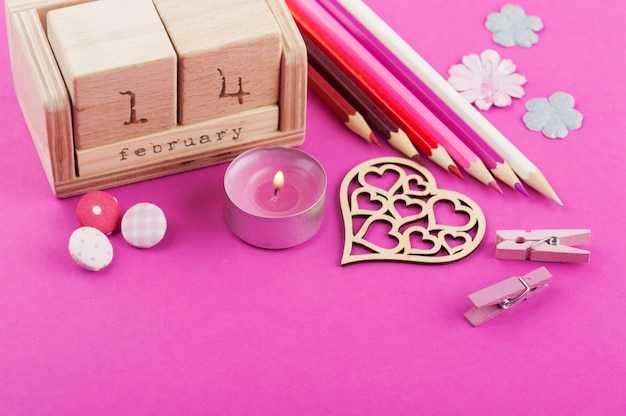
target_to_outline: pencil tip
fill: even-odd
[[[379,147],[382,147],[380,142],[374,133],[370,133],[370,141],[374,144]]]
[[[555,201],[558,205],[563,206],[562,202],[554,191],[550,186],[544,176],[537,170],[529,175],[527,179],[524,180],[526,184],[531,186],[538,191],[543,195]]]
[[[515,189],[524,195],[528,197],[529,197],[529,195],[527,191],[523,185],[523,184],[519,182],[515,184]]]
[[[464,179],[464,176],[456,165],[449,165],[448,168],[449,171],[459,177],[459,178]]]
[[[488,183],[489,186],[498,192],[502,194],[503,194],[503,192],[499,185],[494,181],[492,181]]]
[[[425,166],[425,164],[423,159],[420,154],[416,154],[411,157],[412,161],[413,160],[420,164],[420,165]]]

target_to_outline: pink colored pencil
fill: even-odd
[[[434,139],[444,147],[461,168],[481,182],[488,185],[501,192],[494,178],[481,160],[461,141],[427,108],[370,53],[338,22],[317,2],[310,0],[291,0],[290,2],[300,9],[322,31],[360,67],[371,77],[373,81],[384,89],[396,103],[403,107],[412,118],[426,129]]]

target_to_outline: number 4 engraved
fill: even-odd
[[[250,93],[243,91],[242,78],[238,77],[239,92],[233,93],[226,93],[226,79],[222,71],[218,68],[219,73],[222,78],[222,87],[221,92],[219,97],[221,98],[230,97],[234,97],[238,98],[239,104],[243,104],[243,99],[245,95],[250,95]]]
[[[128,125],[144,123],[148,122],[148,119],[145,118],[137,119],[135,107],[135,100],[136,102],[135,94],[131,91],[126,91],[124,92],[120,92],[121,95],[128,95],[130,98],[130,120],[126,122],[124,122],[124,125]]]

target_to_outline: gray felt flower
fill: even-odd
[[[493,41],[498,44],[505,47],[511,47],[517,45],[523,47],[529,47],[538,42],[538,37],[535,32],[543,29],[543,24],[540,18],[535,16],[527,16],[522,8],[516,5],[506,5],[502,7],[500,12],[492,13],[488,16],[485,25],[486,28],[493,33]]]
[[[542,131],[545,136],[552,139],[559,138],[565,138],[568,134],[569,130],[574,130],[580,128],[583,117],[581,113],[573,108],[575,103],[574,98],[569,94],[562,92],[556,92],[547,99],[543,98],[531,99],[526,104],[527,113],[523,117],[523,121],[528,128],[533,131]]]

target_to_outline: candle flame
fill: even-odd
[[[277,171],[274,177],[273,183],[274,187],[278,190],[284,186],[284,176],[283,172],[279,170],[280,171]]]

